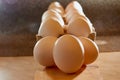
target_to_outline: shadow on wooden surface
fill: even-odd
[[[56,67],[50,68],[46,68],[45,70],[47,75],[50,76],[53,80],[57,80],[55,79],[60,80],[72,80],[77,76],[83,72],[86,68],[86,66],[82,66],[82,67],[79,71],[75,73],[67,74],[61,71]]]
[[[84,66],[77,72],[76,73],[68,74],[64,73],[57,68],[56,67],[48,68],[47,68],[43,70],[37,70],[35,73],[35,77],[34,75],[35,79],[33,80],[90,80],[88,79],[93,80],[102,80],[102,76],[100,75],[99,68],[96,64],[91,64],[93,65]]]

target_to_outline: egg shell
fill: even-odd
[[[57,20],[58,18],[58,22],[59,20],[61,24],[64,25],[64,22],[61,15],[57,12],[54,10],[48,10],[44,12],[42,16],[42,21],[44,21],[52,17],[56,18]]]
[[[60,14],[61,16],[62,17],[63,17],[65,13],[64,12],[57,8],[52,8],[48,10],[53,10]]]
[[[64,13],[64,9],[60,3],[56,1],[54,2],[53,2],[49,5],[48,9],[52,9],[55,8],[59,9],[62,13]]]
[[[92,63],[97,59],[99,51],[98,47],[95,42],[88,38],[84,37],[79,37],[79,38],[83,45],[85,50],[84,57],[84,64],[88,64]]]
[[[39,40],[36,44],[33,51],[35,61],[39,63],[40,65],[47,66],[51,66],[55,65],[53,58],[53,50],[54,44],[57,39],[57,38],[52,36],[48,36],[46,37],[45,37]]]
[[[84,16],[74,11],[74,12],[67,16],[66,17],[66,21],[67,19],[68,23],[78,18],[82,18],[86,20],[87,20],[86,16]]]
[[[67,33],[70,34],[74,34],[72,35],[79,36],[88,37],[88,36],[92,31],[91,27],[89,25],[86,20],[85,20],[81,18],[78,18],[70,22],[69,23],[67,29]]]
[[[51,19],[48,19],[45,21],[41,23],[38,33],[38,35],[42,37],[51,36],[59,37],[59,36],[64,34],[64,30],[62,25],[60,24],[58,20],[54,18],[49,18]]]
[[[75,20],[80,18],[85,20],[89,26],[92,32],[93,32],[93,26],[90,20],[85,16],[78,13],[76,13],[71,16],[73,17],[69,17],[69,23],[74,22],[72,21],[76,21]]]
[[[70,35],[66,34],[68,35],[64,35],[62,36],[58,39],[57,40],[55,43],[55,45],[53,51],[53,56],[56,66],[62,71],[66,73],[73,73],[79,70],[81,67],[83,63],[84,59],[84,51],[82,43],[74,36]]]
[[[65,11],[66,12],[70,11],[69,10],[73,5],[73,1],[71,2],[66,6]]]
[[[66,15],[73,14],[75,13],[73,12],[76,12],[80,14],[81,15],[85,16],[84,12],[76,9],[72,7],[69,11],[66,12]]]
[[[79,10],[80,12],[84,12],[83,11],[82,7],[78,1],[72,1],[72,2],[68,4],[65,10],[67,12],[71,9],[73,8]]]

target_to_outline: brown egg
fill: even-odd
[[[77,13],[81,15],[85,16],[85,15],[83,11],[80,11],[72,7],[69,11],[66,12],[66,16],[69,15],[74,15],[72,14]]]
[[[75,36],[79,36],[88,37],[88,36],[92,31],[91,27],[89,25],[86,20],[85,20],[82,18],[78,18],[68,23],[67,32],[67,33],[75,35]]]
[[[64,11],[63,13],[60,9],[56,8],[52,8],[48,10],[53,10],[60,14],[62,18],[64,15]]]
[[[84,16],[80,14],[75,11],[72,12],[74,13],[72,13],[67,16],[66,17],[66,21],[67,19],[68,23],[78,18],[82,18],[86,20],[87,20],[86,16]]]
[[[85,16],[78,14],[80,13],[76,13],[72,15],[73,16],[69,18],[69,23],[70,23],[76,20],[77,19],[81,18],[85,20],[89,26],[92,32],[93,30],[92,31],[93,26],[90,20]]]
[[[85,60],[84,58],[84,64],[89,64],[93,62],[97,59],[99,51],[98,47],[95,42],[94,43],[91,39],[83,37],[79,37],[79,38],[83,45],[85,50],[84,56]]]
[[[57,20],[58,18],[58,22],[59,20],[61,24],[64,25],[64,22],[61,15],[57,12],[54,10],[48,10],[44,12],[42,16],[42,21],[44,21],[52,17],[56,18]]]
[[[34,59],[40,64],[44,66],[52,66],[56,64],[54,64],[53,55],[53,48],[54,44],[57,39],[56,37],[48,36],[46,37],[45,37],[39,40],[36,44],[34,48],[34,52],[33,50],[34,55]]]
[[[74,9],[72,8],[79,10],[77,11],[83,12],[83,11],[82,7],[78,1],[72,1],[72,2],[68,4],[65,10],[67,12],[72,9]]]
[[[64,13],[64,9],[60,3],[56,1],[54,2],[53,2],[49,5],[48,9],[55,9],[55,8],[60,10],[63,15]]]
[[[38,33],[38,35],[44,37],[48,36],[52,36],[59,37],[59,36],[64,34],[63,25],[60,24],[62,23],[58,23],[60,22],[56,19],[54,18],[50,18],[45,21],[41,23]]]
[[[60,70],[66,73],[73,73],[79,70],[81,67],[83,63],[84,59],[84,49],[82,44],[80,40],[78,40],[78,38],[74,36],[70,35],[64,35],[62,36],[58,39],[57,40],[55,43],[55,45],[53,51],[53,56],[55,63]]]

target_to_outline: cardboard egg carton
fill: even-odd
[[[85,16],[89,21],[90,24],[91,24],[91,27],[92,27],[91,33],[87,37],[94,41],[96,37],[96,32],[95,29],[90,21],[85,15],[83,11],[82,6],[76,1],[71,2],[70,4],[67,5],[66,9],[63,8],[61,5],[61,4],[58,4],[56,5],[56,2],[54,2],[49,5],[48,10],[46,10],[47,12],[48,10],[54,10],[55,12],[59,13],[62,18],[63,21],[64,21],[64,26],[68,25],[69,22],[66,20],[67,19],[67,16],[66,15],[70,15],[70,11],[73,11],[74,14],[74,8],[75,8],[75,10],[78,10],[78,13],[80,13],[80,15]],[[36,34],[36,39],[37,41],[43,37],[39,33],[38,34]],[[64,35],[64,34],[69,34],[69,33],[66,33],[65,28],[63,28],[65,33],[63,34]],[[49,14],[49,15],[46,17],[47,18],[47,17],[51,17],[52,15]],[[45,13],[44,12],[42,17],[44,16]],[[75,7],[77,5],[77,7]],[[73,8],[73,10],[71,8]],[[76,11],[75,12],[76,13]],[[73,19],[71,18],[71,19]],[[42,22],[41,23],[42,24]],[[71,10],[70,9],[71,9]],[[55,14],[56,15],[56,14]],[[72,16],[71,16],[72,17]],[[43,20],[44,21],[44,20]],[[40,26],[41,27],[41,26]]]

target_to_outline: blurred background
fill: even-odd
[[[33,55],[33,48],[36,42],[36,38],[35,35],[37,34],[40,24],[41,20],[41,16],[45,10],[47,10],[48,7],[51,2],[56,1],[56,0],[0,0],[0,56],[29,56]],[[100,49],[100,52],[113,51],[120,51],[120,44],[119,46],[120,40],[120,0],[76,0],[79,1],[83,8],[84,12],[89,19],[90,19],[94,26],[96,30],[97,34],[97,38],[96,42],[98,45]],[[57,0],[58,1],[65,7],[68,3],[72,1],[73,0]]]

